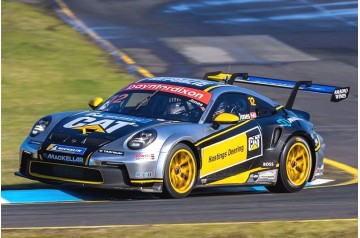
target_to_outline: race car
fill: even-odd
[[[187,196],[194,188],[201,187],[238,185],[243,186],[264,185],[270,192],[295,192],[301,190],[308,181],[314,180],[323,174],[324,143],[322,137],[313,130],[313,125],[307,112],[291,109],[298,90],[332,94],[332,101],[341,101],[349,96],[349,88],[314,84],[310,81],[296,82],[250,76],[246,73],[236,73],[232,74],[219,72],[206,73],[203,79],[164,77],[145,78],[123,88],[105,101],[101,98],[95,98],[89,102],[90,110],[58,113],[46,116],[37,121],[21,146],[19,158],[20,168],[16,175],[46,183],[57,184],[74,184],[113,189],[138,190],[172,198],[181,198]],[[260,94],[245,88],[233,85],[234,82],[264,85],[292,89],[288,102],[283,106]]]

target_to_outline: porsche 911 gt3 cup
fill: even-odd
[[[202,80],[185,78],[159,77],[142,79],[125,87],[105,101],[100,98],[93,99],[88,103],[93,110],[58,113],[46,116],[37,121],[20,148],[20,168],[16,175],[46,183],[59,184],[74,184],[116,189],[127,189],[160,194],[166,197],[180,198],[188,195],[193,188],[223,185],[265,185],[268,190],[275,192],[293,192],[301,190],[307,182],[315,179],[323,174],[324,145],[322,137],[314,131],[309,114],[292,108],[297,91],[301,90],[332,94],[332,101],[339,101],[348,97],[349,89],[323,85],[315,85],[308,81],[296,82],[255,77],[240,73],[232,74],[214,72],[206,74]],[[232,85],[234,82],[259,84],[293,89],[287,104],[283,106],[268,98],[248,89]]]

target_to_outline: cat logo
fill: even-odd
[[[128,125],[131,125],[131,123],[117,120],[109,119],[103,119],[99,120],[99,118],[91,117],[79,117],[65,124],[63,127],[82,131],[82,134],[89,134],[93,132],[106,133],[111,133],[117,130],[118,129]]]
[[[260,135],[257,135],[249,137],[248,142],[248,150],[251,151],[258,149],[260,146]]]

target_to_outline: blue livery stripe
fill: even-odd
[[[12,203],[31,203],[52,202],[71,202],[82,201],[82,199],[73,196],[67,193],[60,190],[54,189],[34,189],[30,190],[5,190],[1,191],[1,195],[2,199],[11,204]]]

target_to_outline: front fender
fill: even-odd
[[[168,158],[168,154],[175,145],[183,141],[189,142],[193,144],[194,144],[196,140],[188,135],[184,135],[180,133],[175,133],[177,134],[173,134],[167,138],[162,147],[160,151],[160,152],[157,163],[156,170],[155,174],[156,178],[163,178],[164,174],[164,170],[167,158]]]
[[[73,115],[83,111],[71,111],[67,112],[63,112],[46,115],[51,117],[51,122],[44,132],[34,137],[32,137],[28,136],[29,139],[41,142],[45,141],[45,140],[50,133],[54,128],[61,120],[65,118]]]

